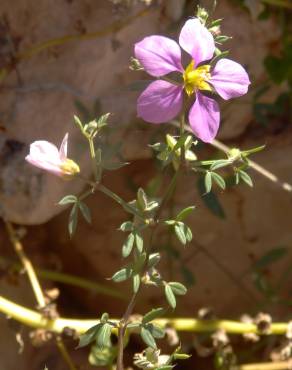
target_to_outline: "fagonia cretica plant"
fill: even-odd
[[[204,142],[211,142],[218,132],[220,120],[219,106],[215,98],[217,94],[226,100],[241,96],[246,94],[250,83],[248,74],[240,64],[225,58],[216,59],[215,52],[215,41],[211,33],[201,22],[198,18],[188,19],[182,28],[179,37],[179,45],[173,40],[163,36],[148,36],[135,45],[135,56],[147,73],[159,79],[150,84],[139,97],[137,107],[138,115],[147,122],[158,123],[168,122],[177,116],[183,109],[184,91],[189,99],[195,98],[191,103],[188,115],[190,125],[195,135]],[[182,54],[181,47],[188,55],[190,60],[184,69],[182,63]],[[178,82],[162,78],[173,72],[178,73]]]
[[[212,316],[202,314],[198,321],[171,318],[181,296],[187,295],[187,288],[182,282],[169,280],[160,266],[165,252],[157,248],[159,235],[158,230],[175,237],[177,243],[183,246],[192,245],[193,233],[188,221],[192,212],[200,212],[193,203],[175,213],[169,205],[175,201],[174,195],[178,179],[186,175],[203,180],[204,194],[210,193],[214,185],[223,190],[227,187],[226,177],[231,178],[233,187],[240,183],[253,187],[253,182],[248,172],[250,156],[264,148],[262,146],[245,150],[233,148],[215,159],[200,159],[201,151],[197,150],[199,143],[212,143],[220,128],[220,112],[218,98],[228,100],[247,94],[250,81],[247,71],[238,63],[226,57],[228,52],[219,50],[228,37],[221,34],[220,28],[221,20],[210,20],[207,11],[199,7],[196,17],[188,19],[182,27],[177,42],[165,36],[153,35],[145,37],[134,45],[130,69],[143,71],[155,78],[140,95],[137,101],[137,116],[150,123],[156,124],[165,123],[165,139],[156,143],[149,143],[155,158],[160,162],[165,185],[153,193],[139,187],[135,199],[127,201],[103,184],[104,172],[118,169],[126,164],[109,161],[101,144],[105,127],[109,125],[110,117],[109,113],[89,122],[84,122],[76,116],[73,121],[88,145],[92,168],[92,175],[88,176],[82,172],[82,166],[68,156],[68,133],[64,137],[59,150],[53,143],[43,140],[33,142],[25,159],[32,165],[68,181],[81,180],[86,188],[82,194],[69,194],[59,201],[59,205],[71,208],[69,217],[68,228],[71,239],[78,230],[78,214],[82,215],[87,222],[91,223],[90,196],[96,192],[102,192],[123,208],[127,217],[118,229],[125,235],[124,242],[120,247],[123,264],[118,271],[112,273],[111,280],[118,284],[129,281],[129,299],[124,308],[122,317],[117,319],[115,313],[104,313],[88,327],[76,328],[80,347],[88,347],[90,365],[120,370],[130,366],[152,370],[171,370],[179,360],[188,360],[190,347],[178,338],[179,323],[186,325],[182,328],[206,333],[212,341],[211,353],[215,358],[214,367],[220,369],[241,369],[227,332],[256,335],[285,334],[289,326],[285,324],[272,324],[266,316],[258,316],[247,323],[220,322]],[[35,274],[25,255],[20,253],[20,257],[30,275],[33,289],[37,289],[42,302],[39,313],[23,309],[2,299],[0,303],[11,315],[24,323],[60,334],[60,322],[66,322],[74,328],[78,321],[43,316],[45,303]],[[147,312],[136,313],[136,304],[143,292],[150,286],[159,290],[164,303]],[[145,347],[125,363],[124,354],[133,335],[139,335]],[[77,369],[59,338],[58,346],[70,369]],[[167,354],[161,343],[171,338],[172,348]],[[20,250],[17,238],[11,237],[12,243]],[[13,236],[13,230],[8,222],[8,232]],[[173,135],[174,127],[178,127],[178,133]],[[287,352],[281,360],[287,361]]]

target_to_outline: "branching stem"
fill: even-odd
[[[15,231],[12,225],[8,220],[4,220],[7,231],[12,245],[20,260],[22,265],[26,272],[28,277],[37,302],[39,309],[46,307],[46,301],[40,284],[36,273],[30,260],[26,255],[23,248],[22,244],[17,236]],[[70,370],[76,370],[76,369],[64,344],[61,337],[57,337],[56,341],[58,349],[64,360],[67,364]]]
[[[22,244],[19,240],[12,225],[8,220],[4,220],[6,229],[8,233],[12,245],[13,245],[14,249],[20,260],[22,265],[26,272],[36,299],[37,303],[40,309],[46,305],[44,296],[39,282],[35,271],[31,262],[25,253]]]

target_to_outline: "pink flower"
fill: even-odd
[[[135,55],[143,67],[151,76],[162,77],[172,72],[180,72],[183,81],[178,84],[159,79],[151,83],[142,93],[138,99],[137,108],[138,116],[149,122],[159,124],[173,119],[182,110],[184,90],[189,98],[194,94],[196,98],[189,112],[189,123],[196,136],[205,142],[211,142],[216,135],[219,128],[220,118],[219,106],[215,99],[210,97],[210,93],[216,93],[226,100],[246,94],[250,81],[246,72],[240,64],[228,59],[220,59],[213,67],[208,62],[214,57],[215,45],[212,34],[202,25],[198,19],[190,19],[184,24],[179,37],[179,45],[173,40],[166,37],[154,35],[143,39],[135,45]],[[190,55],[192,59],[188,66],[184,70],[181,60],[181,48]],[[209,96],[202,93],[209,92]]]
[[[79,167],[72,159],[67,158],[68,134],[67,132],[63,140],[59,150],[55,145],[49,142],[45,141],[37,141],[33,142],[30,146],[30,153],[25,158],[28,162],[37,167],[52,173],[58,176],[62,177],[69,178],[75,175],[81,171]]]

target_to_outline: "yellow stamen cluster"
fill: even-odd
[[[209,65],[203,65],[196,68],[194,68],[194,61],[192,61],[187,67],[183,75],[184,83],[184,87],[186,92],[188,96],[192,95],[196,90],[199,90],[212,91],[212,89],[208,82],[209,81],[211,77],[210,70],[211,66]]]
[[[79,173],[80,171],[80,169],[77,163],[76,163],[72,160],[67,158],[61,165],[60,167],[63,172],[65,177],[70,176],[70,177],[75,175]]]

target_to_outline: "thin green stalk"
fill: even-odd
[[[290,0],[262,0],[263,3],[269,4],[274,6],[285,7],[289,9],[292,9],[292,5]]]
[[[184,134],[185,130],[185,109],[184,109],[181,117],[180,124],[180,136],[181,138]],[[185,147],[184,144],[181,148],[181,164],[179,165],[183,166],[185,161]]]
[[[141,220],[144,222],[144,219],[136,209],[130,205],[119,196],[106,187],[104,185],[100,184],[97,189],[121,205],[126,211],[135,215]]]
[[[176,171],[169,184],[160,204],[159,210],[157,211],[156,218],[158,219],[164,207],[168,201],[171,197],[176,187],[178,177],[179,177],[180,170],[180,166],[177,171]]]
[[[59,350],[64,360],[68,366],[69,369],[72,370],[77,370],[77,369],[74,364],[66,347],[61,337],[57,337],[56,339],[56,343]]]
[[[82,194],[79,198],[80,202],[81,201],[87,198],[88,196],[93,194],[94,190],[94,188],[92,188],[88,190]]]
[[[119,322],[118,337],[118,341],[117,348],[118,346],[117,365],[117,370],[123,370],[124,366],[123,365],[124,342],[124,337],[127,327],[128,322],[134,308],[136,302],[137,296],[140,290],[140,288],[138,291],[134,293],[121,320]]]
[[[90,149],[90,154],[92,162],[92,169],[95,181],[98,181],[98,175],[96,159],[96,155],[94,145],[93,139],[92,138],[88,138],[89,145]]]
[[[126,296],[118,290],[105,286],[84,278],[62,272],[45,269],[35,268],[36,275],[41,278],[81,288],[89,290],[96,293],[117,298],[123,300],[123,301],[128,300]],[[0,256],[0,267],[7,268],[17,271],[21,271],[21,264],[7,259]]]

